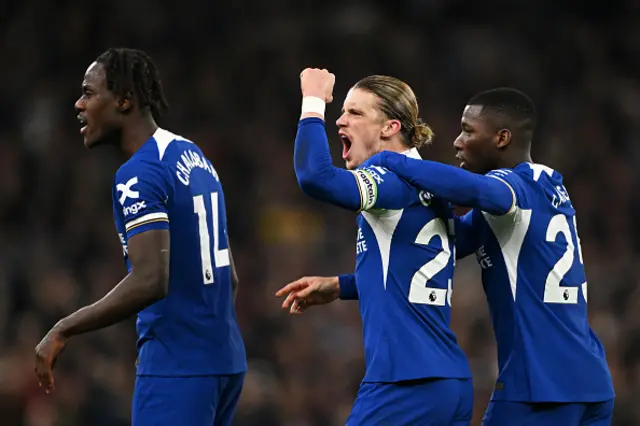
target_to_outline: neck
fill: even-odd
[[[517,150],[510,152],[506,152],[504,156],[500,160],[497,168],[514,168],[519,164],[525,162],[532,162],[530,150],[526,149],[527,150]]]
[[[158,126],[151,115],[147,114],[126,126],[122,129],[121,140],[121,150],[130,158],[155,132],[158,128]]]
[[[411,149],[411,147],[409,147],[402,143],[399,139],[393,139],[383,144],[382,149],[383,150],[391,151],[394,152],[399,153],[403,153]]]

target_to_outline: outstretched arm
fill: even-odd
[[[512,188],[503,180],[498,177],[475,174],[453,166],[426,160],[418,160],[394,153],[385,151],[372,158],[372,162],[387,168],[416,187],[427,191],[438,197],[462,206],[475,207],[494,215],[503,215],[509,213],[515,209],[515,194]]]

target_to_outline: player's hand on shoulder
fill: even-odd
[[[289,311],[290,314],[300,314],[310,307],[316,305],[320,305],[329,303],[337,299],[340,294],[340,287],[338,277],[321,277],[315,276],[313,277],[304,277],[288,284],[280,289],[276,293],[276,297],[286,297],[282,304],[282,308]]]
[[[333,99],[333,90],[335,82],[335,75],[325,69],[311,68],[307,68],[300,73],[301,86],[301,90],[303,97],[311,96],[323,99],[327,103],[331,103]]]

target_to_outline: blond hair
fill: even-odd
[[[418,115],[419,113],[418,102],[414,93],[410,86],[406,83],[396,78],[382,75],[373,75],[364,78],[355,84],[354,88],[365,90],[377,96],[380,102],[378,106],[382,113],[389,119],[394,119],[400,121],[401,125],[401,131],[405,144],[410,147],[419,148],[432,142],[434,134],[431,128]]]

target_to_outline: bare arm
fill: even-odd
[[[170,239],[168,230],[151,230],[132,236],[128,242],[128,253],[132,268],[130,273],[106,295],[96,302],[77,311],[58,322],[54,328],[59,333],[66,338],[83,333],[107,327],[123,320],[133,315],[166,296],[168,291],[169,271],[169,249]]]

